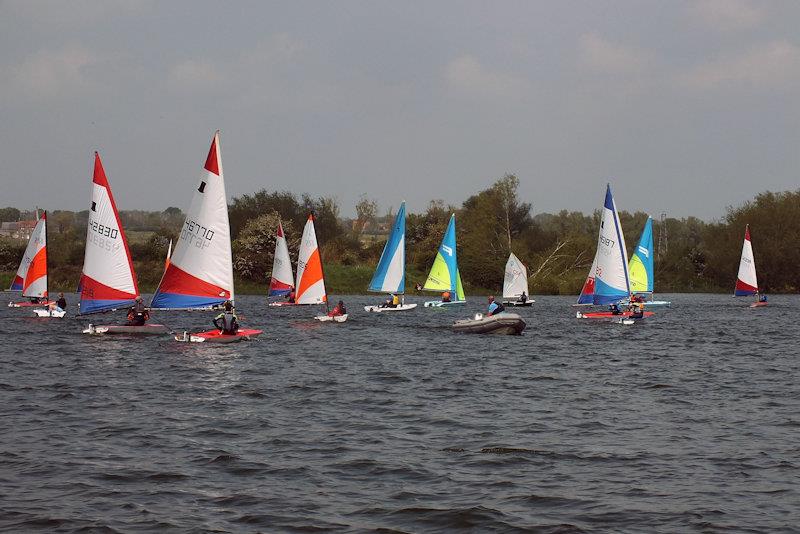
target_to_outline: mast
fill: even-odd
[[[46,294],[45,298],[46,302],[50,303],[49,284],[49,260],[47,251],[48,245],[48,228],[46,217],[47,212],[48,211],[44,210],[43,215],[45,222],[45,256],[46,290]],[[49,310],[49,304],[48,307]]]

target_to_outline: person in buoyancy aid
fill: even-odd
[[[526,303],[528,298],[527,294],[523,291],[518,300],[519,303]]]
[[[766,294],[759,293],[758,296],[758,302],[761,302],[766,303],[768,299]]]
[[[289,303],[295,303],[295,299],[296,297],[294,289],[293,289],[287,294],[286,299],[286,301]]]
[[[341,299],[332,310],[327,314],[331,317],[341,316],[347,314],[345,306]]]
[[[129,326],[143,326],[150,317],[149,313],[144,304],[141,296],[137,296],[133,306],[129,308],[127,315],[127,321]]]
[[[66,311],[67,303],[63,293],[59,293],[58,296],[59,297],[55,302],[55,303],[50,305],[50,309],[58,311]]]
[[[451,293],[448,291],[444,291],[441,296],[442,302],[451,302]]]
[[[229,300],[224,303],[224,311],[213,320],[213,324],[220,329],[222,335],[235,335],[238,331],[239,328],[238,319],[234,312],[233,303]]]
[[[496,302],[494,296],[488,296],[488,302],[489,302],[487,315],[490,316],[496,315],[500,313],[505,311],[504,306],[500,303]]]
[[[644,317],[644,304],[640,302],[636,302],[631,305],[631,312],[630,317],[633,319],[640,319]]]
[[[618,303],[613,303],[609,305],[609,310],[612,314],[613,315],[619,315],[623,314],[619,307]]]

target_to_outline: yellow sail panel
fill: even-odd
[[[451,290],[451,279],[449,270],[445,260],[440,251],[438,252],[428,277],[422,289],[434,291],[447,291]]]
[[[648,276],[647,269],[638,255],[633,255],[629,264],[630,288],[632,293],[643,292],[648,292]]]
[[[465,295],[460,274],[460,270],[457,270],[457,274],[456,295],[456,300],[461,301],[465,301]]]

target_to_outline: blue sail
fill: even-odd
[[[369,287],[370,292],[403,293],[405,285],[405,221],[406,211],[404,201],[398,211],[390,234]]]
[[[632,293],[652,293],[654,289],[654,260],[653,255],[654,251],[652,225],[652,218],[648,217],[643,231],[638,244],[634,251],[629,263],[630,285]]]

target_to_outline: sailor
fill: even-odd
[[[63,293],[59,293],[58,298],[55,303],[50,307],[57,311],[66,311],[67,303]]]
[[[761,302],[766,303],[768,299],[766,294],[759,294],[758,301],[759,302]]]
[[[612,314],[613,315],[618,315],[622,314],[622,312],[619,307],[618,303],[613,303],[609,305],[609,310]]]
[[[644,317],[644,303],[638,302],[632,305],[631,313],[630,317],[633,319],[640,319]]]
[[[442,302],[451,302],[451,293],[448,291],[444,291],[441,296],[442,300]]]
[[[331,310],[329,312],[327,315],[331,317],[341,316],[347,314],[345,306],[342,300],[339,300],[335,307]]]
[[[144,304],[141,296],[137,296],[133,306],[129,308],[127,315],[128,326],[143,326],[150,317],[149,313]]]
[[[289,303],[295,303],[295,298],[296,298],[294,289],[292,289],[287,295],[286,297],[286,301]]]
[[[505,311],[504,306],[500,303],[496,302],[494,296],[489,296],[488,299],[489,304],[488,307],[488,316],[493,316]]]
[[[395,293],[393,293],[391,297],[391,308],[395,308],[400,305],[400,300],[399,296]]]
[[[238,319],[234,311],[233,303],[229,300],[224,303],[224,311],[213,320],[213,324],[220,329],[222,335],[233,335],[237,333],[239,328]]]
[[[521,303],[526,303],[528,298],[527,294],[523,291],[518,299],[518,302]]]

